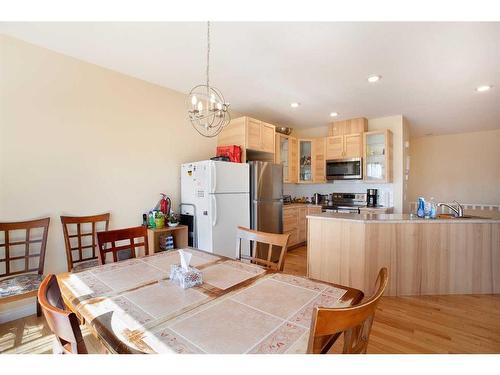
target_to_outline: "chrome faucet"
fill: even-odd
[[[454,216],[457,217],[463,217],[464,215],[464,213],[463,206],[455,200],[454,203],[456,203],[457,207],[454,207],[445,203],[438,203],[437,205],[438,207],[443,206],[447,207],[448,208],[452,211],[454,212]]]

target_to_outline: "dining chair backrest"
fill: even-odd
[[[6,222],[0,223],[0,250],[3,248],[4,257],[0,257],[0,277],[17,275],[27,273],[37,272],[41,276],[43,273],[48,232],[50,217],[36,220],[17,222]]]
[[[280,234],[263,232],[250,229],[239,226],[237,229],[237,253],[240,259],[244,259],[256,264],[279,271],[282,271],[284,266],[284,259],[286,254],[289,234]],[[242,240],[249,241],[249,255],[243,254],[242,247]],[[273,248],[278,248],[279,253],[278,260],[273,260]],[[261,247],[257,245],[262,244]]]
[[[54,334],[63,352],[69,354],[87,354],[87,350],[79,325],[78,317],[72,312],[66,309],[62,298],[56,275],[49,274],[42,282],[38,290],[38,300],[40,304],[48,325],[51,330]]]
[[[108,232],[110,215],[108,212],[104,214],[88,216],[62,216],[60,217],[63,228],[67,260],[67,268],[69,272],[77,265],[88,261],[98,259],[98,248],[96,234],[100,226]],[[90,227],[90,231],[84,229],[84,227]]]
[[[136,251],[143,246],[145,255],[149,255],[147,228],[143,226],[129,228],[98,232],[97,234],[99,249],[99,264],[105,264],[107,260],[105,256],[109,253],[112,253],[112,261],[115,262],[136,257]],[[125,244],[118,244],[118,242],[125,242]],[[139,239],[139,243],[135,241]]]
[[[386,268],[382,268],[378,275],[376,283],[376,291],[367,301],[355,306],[342,308],[333,308],[315,307],[313,313],[307,353],[320,354],[328,353],[339,336],[344,334],[344,341],[342,351],[343,354],[362,354],[366,353],[373,320],[377,305],[386,288],[388,281],[388,273]]]

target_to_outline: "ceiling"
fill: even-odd
[[[402,114],[410,120],[412,136],[452,133],[500,128],[500,23],[314,23],[256,22],[252,23],[212,23],[211,82],[222,91],[234,110],[279,125],[304,128],[322,126],[332,121],[330,111],[339,112],[338,120],[362,116],[370,118]],[[206,50],[206,24],[197,22],[171,22],[167,23],[0,23],[0,32],[132,76],[186,93],[195,85],[204,81]],[[479,93],[474,89],[483,83],[495,86],[490,92]],[[366,82],[370,74],[382,75],[382,80],[373,84]],[[300,102],[300,106],[294,110],[290,106],[290,102]]]

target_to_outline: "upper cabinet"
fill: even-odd
[[[260,150],[265,152],[274,153],[275,151],[275,127],[274,125],[263,122],[261,122],[261,139]]]
[[[312,151],[313,151],[312,143],[312,139],[299,139],[298,142],[299,166],[299,175],[298,182],[313,182],[313,169],[312,165],[313,161]]]
[[[328,136],[341,136],[350,134],[361,133],[365,132],[367,130],[368,122],[367,118],[356,118],[347,120],[337,121],[334,122],[329,125]]]
[[[338,121],[329,125],[329,135],[326,139],[326,160],[353,158],[361,158],[363,155],[363,134],[367,129],[367,120],[364,118],[359,118],[357,119]]]
[[[326,166],[325,143],[325,138],[314,138],[313,141],[313,183],[321,183],[326,182]]]
[[[392,182],[393,172],[392,173],[393,155],[393,136],[391,130],[382,130],[378,131],[373,131],[364,133],[364,142],[365,146],[364,151],[364,180],[371,182]]]
[[[277,133],[275,143],[276,147],[275,158],[275,163],[281,163],[283,166],[283,183],[296,183],[298,178],[298,142],[296,138]]]
[[[314,138],[312,139],[299,139],[298,141],[299,149],[298,147],[299,161],[299,171],[298,182],[303,183],[321,183],[326,181],[325,176],[325,138]]]
[[[244,116],[234,119],[224,128],[218,136],[217,142],[218,146],[239,145],[242,149],[243,158],[242,162],[247,162],[247,150],[267,153],[272,155],[266,159],[274,160],[275,146],[275,126],[256,119]]]

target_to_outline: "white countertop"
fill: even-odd
[[[328,213],[326,212],[321,214],[315,214],[307,215],[307,219],[316,219],[340,221],[349,221],[365,223],[449,223],[453,224],[460,223],[500,223],[500,219],[476,218],[452,219],[426,219],[410,216],[410,214],[368,214],[360,213],[362,214],[350,213]]]

